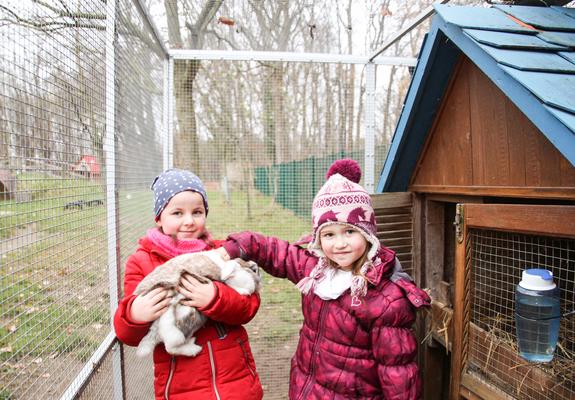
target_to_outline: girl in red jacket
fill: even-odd
[[[188,400],[192,399],[245,400],[259,400],[264,396],[248,341],[247,333],[242,325],[248,322],[255,316],[260,304],[259,295],[243,296],[221,282],[211,282],[203,284],[188,275],[183,277],[179,290],[186,298],[182,303],[199,309],[209,320],[196,334],[196,342],[203,349],[196,357],[174,356],[167,353],[163,344],[159,344],[154,351],[154,387],[156,399]],[[135,296],[133,292],[140,281],[155,268],[173,257],[185,253],[209,250],[220,246],[221,242],[213,241],[206,229],[206,219],[208,212],[207,196],[201,180],[189,171],[170,169],[157,176],[152,185],[155,198],[155,219],[157,227],[149,230],[145,236],[139,240],[139,248],[127,259],[124,282],[124,295],[115,314],[114,325],[117,337],[127,345],[136,346],[147,333],[153,321],[160,317],[169,304],[168,291],[162,288],[154,289],[145,295]]]
[[[328,180],[315,197],[312,206],[313,236],[306,250],[278,239],[248,232],[231,235],[219,251],[225,257],[240,257],[254,261],[274,277],[286,278],[295,283],[302,293],[302,312],[304,317],[298,347],[291,363],[289,398],[294,400],[331,399],[416,399],[421,397],[421,384],[416,360],[417,342],[411,328],[415,318],[415,308],[430,304],[430,300],[426,293],[417,287],[402,270],[393,251],[381,245],[376,235],[376,221],[369,194],[358,184],[362,173],[359,166],[354,160],[339,160],[328,170]]]

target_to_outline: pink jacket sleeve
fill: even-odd
[[[374,322],[370,332],[374,358],[377,362],[377,370],[384,398],[389,399],[396,399],[415,400],[421,398],[421,382],[418,366],[416,362],[417,350],[417,341],[411,329],[414,318],[414,312],[409,300],[405,296],[394,299],[385,299],[380,306],[384,312]]]
[[[229,254],[231,258],[239,257],[246,260],[251,260],[257,263],[260,267],[273,276],[281,278],[286,278],[295,284],[304,278],[317,263],[317,258],[304,249],[298,246],[292,245],[288,242],[277,238],[247,231],[230,235],[227,239],[223,246]]]

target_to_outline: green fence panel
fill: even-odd
[[[364,160],[364,150],[359,150],[352,152],[341,151],[335,154],[324,157],[316,157],[263,167],[256,167],[255,172],[255,188],[265,195],[274,197],[275,201],[299,216],[306,217],[311,214],[311,204],[315,195],[325,182],[325,174],[335,160],[343,158],[352,158],[362,165]],[[377,177],[378,168],[382,166],[388,149],[388,145],[376,146],[375,168]]]

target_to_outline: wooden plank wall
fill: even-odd
[[[451,193],[479,196],[512,196],[517,197],[575,199],[575,169],[554,146],[504,94],[468,59],[464,58],[456,71],[412,177],[410,191],[418,192]]]
[[[411,275],[413,272],[413,250],[412,252],[413,238],[412,194],[407,192],[398,192],[396,193],[385,193],[372,195],[372,202],[376,215],[377,231],[377,235],[381,243],[395,251],[405,271]]]

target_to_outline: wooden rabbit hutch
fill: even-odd
[[[575,399],[575,317],[561,319],[559,344],[551,363],[530,363],[518,356],[514,317],[514,290],[524,268],[550,268],[561,290],[562,313],[575,309],[575,52],[575,9],[509,6],[486,8],[440,6],[422,48],[391,147],[383,168],[374,203],[377,209],[387,195],[399,200],[412,211],[410,230],[413,248],[408,257],[408,267],[420,285],[431,290],[433,307],[419,327],[421,342],[420,361],[423,373],[425,399]],[[405,218],[396,221],[382,210],[377,224],[405,224]],[[397,237],[391,239],[390,247],[406,245]]]

